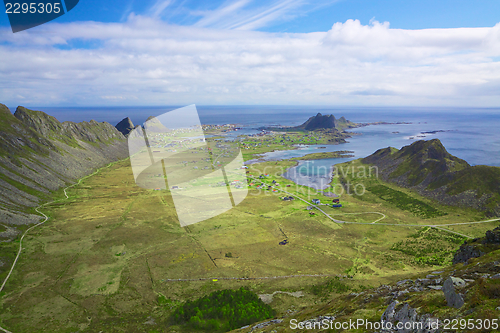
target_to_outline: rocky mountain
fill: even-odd
[[[11,239],[26,225],[38,222],[42,218],[33,209],[41,204],[49,200],[53,191],[70,184],[82,177],[111,162],[128,157],[126,138],[111,124],[104,122],[99,123],[95,121],[77,123],[71,122],[60,122],[55,118],[42,112],[30,110],[20,106],[13,115],[5,105],[0,104],[0,220],[7,230],[0,233],[0,240],[5,241]]]
[[[334,115],[323,115],[319,112],[316,116],[310,117],[305,123],[294,128],[310,131],[319,130],[319,129],[328,130],[334,129],[340,131],[346,128],[356,127],[356,124],[352,122],[347,120],[343,117],[336,119]]]
[[[381,149],[361,161],[378,167],[379,175],[384,180],[396,183],[401,186],[417,190],[422,195],[435,199],[444,204],[471,207],[487,211],[491,215],[500,215],[500,168],[487,166],[470,166],[467,162],[448,153],[442,143],[437,139],[427,141],[421,140],[398,150],[392,147]]]

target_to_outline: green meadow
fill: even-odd
[[[268,162],[251,165],[248,174],[251,184],[247,198],[235,208],[213,218],[185,227],[179,226],[170,191],[153,191],[136,187],[129,161],[124,160],[102,170],[68,190],[69,200],[60,192],[59,201],[41,209],[51,217],[46,224],[33,230],[26,238],[20,260],[1,296],[1,326],[15,332],[163,332],[187,329],[180,326],[170,326],[169,317],[183,302],[196,299],[218,290],[246,287],[258,294],[270,294],[276,291],[303,292],[301,298],[277,293],[270,304],[279,316],[304,307],[327,302],[329,295],[349,292],[398,280],[415,273],[435,270],[448,262],[452,251],[458,248],[464,237],[448,233],[445,229],[472,237],[481,236],[492,224],[448,226],[438,229],[424,226],[484,220],[484,215],[477,211],[439,205],[408,190],[380,181],[375,174],[362,175],[359,160],[345,165],[358,172],[335,175],[331,185],[332,190],[348,182],[366,190],[361,194],[339,193],[343,208],[319,207],[333,218],[361,224],[338,224],[318,211],[312,216],[307,209],[308,204],[300,200],[284,201],[281,197],[290,194],[266,189],[274,180],[279,183],[276,188],[309,201],[314,198],[331,203],[331,199],[307,187],[299,186],[281,177],[282,172],[296,163],[291,161]],[[278,244],[285,239],[289,240],[286,245]],[[265,183],[264,190],[255,187]],[[380,218],[382,213],[387,217],[375,223]],[[270,176],[258,178],[263,172]]]

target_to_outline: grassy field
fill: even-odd
[[[122,161],[86,179],[80,185],[67,190],[70,198],[45,207],[44,211],[51,219],[28,236],[19,262],[1,297],[0,325],[14,332],[167,332],[167,317],[180,302],[194,299],[219,289],[247,287],[259,294],[268,294],[277,291],[303,291],[303,298],[277,293],[270,305],[282,314],[304,307],[325,302],[331,293],[345,292],[396,280],[414,273],[433,270],[441,264],[414,258],[434,255],[433,249],[417,254],[412,240],[420,240],[428,246],[433,242],[420,233],[425,229],[408,225],[441,224],[484,220],[481,212],[438,205],[409,191],[370,177],[337,174],[331,186],[338,184],[341,176],[355,184],[361,183],[368,189],[364,195],[340,195],[342,209],[321,206],[323,210],[336,218],[348,221],[371,223],[381,217],[373,212],[380,212],[388,216],[379,223],[396,223],[403,226],[347,224],[337,224],[318,212],[311,217],[305,203],[299,200],[282,201],[282,192],[255,188],[262,183],[269,185],[276,179],[278,187],[306,199],[320,198],[323,202],[332,200],[311,189],[296,185],[279,175],[296,162],[286,161],[255,164],[248,170],[250,176],[270,175],[253,182],[248,196],[241,204],[221,215],[184,228],[180,227],[169,191],[154,191],[142,189],[135,185],[129,161]],[[459,241],[444,231],[428,228],[448,252],[459,247]],[[491,228],[491,224],[447,227],[474,238]],[[333,276],[268,279],[230,280],[219,279],[226,277],[250,278],[308,274],[322,274]],[[409,198],[404,205],[390,200],[387,191],[399,191]],[[443,212],[423,217],[415,212],[415,206],[425,205],[427,210]],[[339,280],[332,280],[334,275],[350,275]],[[208,280],[172,281],[168,279],[200,279]],[[384,186],[391,190],[378,191],[376,186]],[[283,239],[288,239],[288,245],[278,245]],[[362,166],[354,162],[348,166]]]
[[[247,160],[255,158],[264,153],[275,150],[285,150],[296,149],[296,145],[303,145],[334,144],[344,142],[343,137],[346,135],[333,135],[329,133],[321,132],[316,132],[299,131],[295,132],[275,132],[262,136],[248,137],[239,143],[242,150],[244,159]]]
[[[336,151],[332,152],[312,153],[299,157],[292,158],[292,160],[313,160],[322,159],[339,158],[354,157],[353,153],[355,152],[353,151]]]

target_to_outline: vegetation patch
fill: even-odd
[[[313,160],[324,159],[339,158],[343,158],[354,157],[353,153],[355,152],[353,151],[348,151],[342,150],[344,151],[325,152],[317,153],[312,153],[304,155],[304,156],[292,158],[291,160]]]
[[[432,218],[442,216],[447,214],[420,200],[414,198],[401,191],[395,190],[383,185],[373,185],[368,187],[367,186],[367,190],[376,195],[380,198],[394,205],[403,210],[409,211],[415,215],[420,217],[424,219]]]
[[[237,290],[220,290],[198,299],[194,301],[188,301],[174,311],[172,315],[173,323],[185,325],[195,329],[214,331],[229,331],[259,321],[274,317],[275,311],[268,305],[262,302],[255,293],[244,287]]]
[[[451,264],[452,257],[457,248],[466,238],[458,235],[447,233],[435,228],[426,227],[413,234],[409,235],[407,239],[401,241],[394,244],[391,248],[391,250],[400,252],[412,257],[414,262],[421,265],[440,265]]]
[[[324,283],[311,286],[311,291],[314,295],[321,296],[326,296],[331,293],[343,293],[348,291],[351,290],[350,286],[349,286],[342,281],[339,277],[333,277],[335,278],[329,280]]]

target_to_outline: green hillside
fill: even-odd
[[[470,166],[467,162],[448,153],[442,143],[437,139],[427,141],[421,140],[398,150],[394,148],[384,148],[363,159],[363,163],[377,166],[382,177],[388,181],[407,187],[416,189],[423,195],[436,199],[442,203],[473,207],[487,211],[491,215],[500,215],[500,168],[488,166]]]

